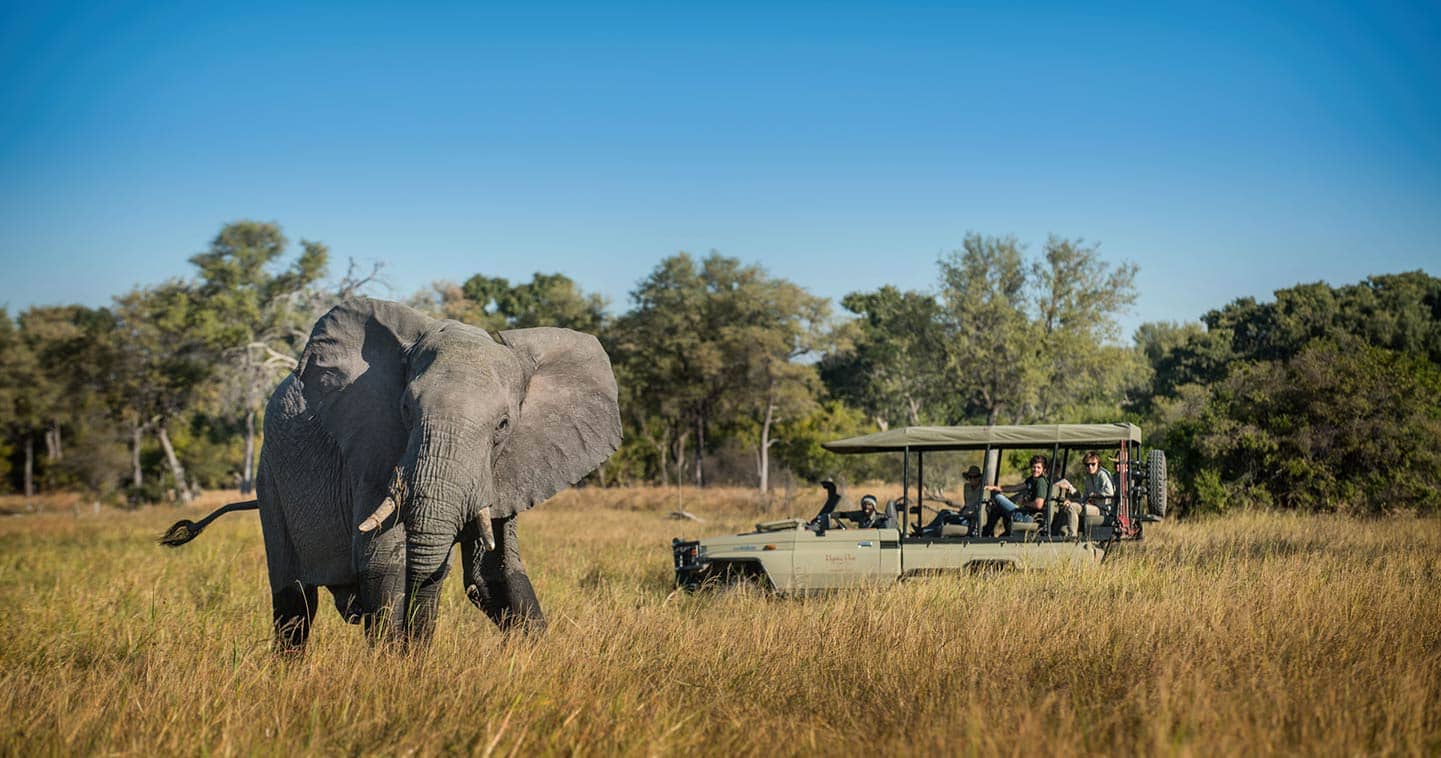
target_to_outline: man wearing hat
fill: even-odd
[[[931,536],[939,535],[941,526],[948,523],[962,523],[966,521],[974,525],[977,521],[981,499],[984,490],[981,484],[982,473],[979,467],[972,465],[963,473],[963,501],[959,504],[946,500],[948,505],[959,506],[960,510],[941,509],[935,518],[921,530],[921,534]]]
[[[981,484],[982,472],[976,465],[971,465],[963,475],[964,480],[963,491],[963,500],[965,509],[977,509],[980,503],[984,489]]]

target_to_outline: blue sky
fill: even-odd
[[[340,272],[346,258],[385,261],[395,296],[479,272],[523,281],[536,270],[563,272],[624,310],[628,292],[667,254],[719,250],[831,297],[888,283],[917,290],[935,287],[937,258],[971,232],[1016,235],[1036,252],[1048,233],[1096,241],[1107,259],[1139,262],[1141,297],[1123,323],[1192,319],[1241,295],[1259,296],[1301,281],[1354,282],[1369,274],[1441,267],[1441,7],[1433,3],[1157,4],[562,4],[386,6],[363,4],[44,4],[0,2],[0,305],[107,304],[113,294],[191,272],[187,262],[227,220],[278,220],[290,237],[328,242]]]

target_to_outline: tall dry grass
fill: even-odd
[[[1261,515],[1152,528],[1145,543],[1128,545],[1097,570],[931,579],[815,598],[773,598],[745,591],[693,596],[671,593],[668,539],[732,531],[759,517],[746,491],[686,491],[682,504],[706,523],[669,521],[675,490],[572,491],[521,519],[523,550],[552,627],[541,637],[506,639],[465,602],[451,578],[432,647],[408,656],[371,648],[324,603],[307,657],[295,660],[272,657],[263,551],[255,514],[228,515],[190,546],[172,552],[153,545],[163,527],[204,507],[0,518],[0,751],[6,754],[183,753],[574,753],[841,754],[867,748],[906,753],[1437,754],[1441,741],[1441,602],[1437,599],[1441,525],[1431,520],[1357,521]]]

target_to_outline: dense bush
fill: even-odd
[[[1423,357],[1374,347],[1355,340],[1314,340],[1288,361],[1238,362],[1219,383],[1192,391],[1167,408],[1177,417],[1165,436],[1184,503],[1197,511],[1223,511],[1238,503],[1371,514],[1402,508],[1436,512],[1435,491],[1441,480],[1441,369]]]

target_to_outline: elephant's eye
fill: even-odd
[[[497,444],[503,440],[508,430],[510,423],[508,417],[502,417],[496,426],[494,438]]]

